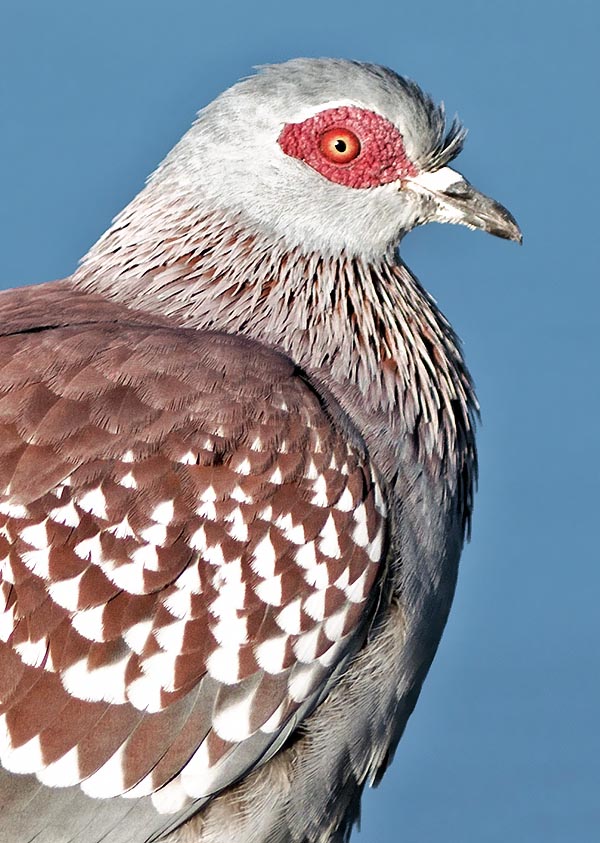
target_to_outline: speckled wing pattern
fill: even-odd
[[[315,391],[286,358],[241,338],[154,326],[91,323],[20,332],[0,338],[0,760],[9,772],[35,774],[41,782],[54,788],[77,784],[91,797],[150,795],[157,811],[170,814],[227,786],[273,753],[316,704],[363,636],[385,552],[386,518],[382,492],[364,451],[334,424]]]

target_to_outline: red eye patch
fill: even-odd
[[[408,176],[417,175],[417,169],[407,157],[402,136],[394,125],[376,113],[353,106],[325,110],[300,123],[285,125],[277,141],[285,154],[303,161],[330,181],[354,188],[366,188],[386,184]]]

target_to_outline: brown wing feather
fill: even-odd
[[[383,552],[385,517],[381,495],[365,454],[336,428],[315,394],[286,358],[239,338],[152,326],[89,323],[0,336],[0,649],[0,756],[5,767],[59,787],[81,781],[84,791],[95,796],[152,794],[160,811],[177,811],[190,799],[213,794],[267,755],[313,705],[360,637]]]

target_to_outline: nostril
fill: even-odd
[[[447,187],[443,192],[444,195],[451,198],[464,199],[468,198],[474,194],[474,191],[471,185],[465,180],[461,180],[455,182]]]

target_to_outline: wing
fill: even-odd
[[[385,510],[380,489],[363,448],[337,426],[313,389],[286,358],[240,338],[152,326],[93,324],[40,330],[0,337],[0,759],[11,772],[32,774],[53,788],[79,784],[86,794],[96,797],[150,795],[158,812],[173,813],[222,789],[271,756],[316,704],[362,640],[385,550]]]

